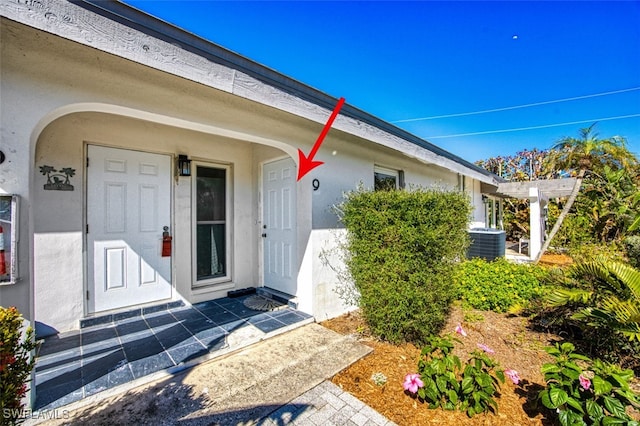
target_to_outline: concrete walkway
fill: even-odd
[[[57,418],[40,424],[54,425],[71,424],[111,425],[116,424],[151,425],[306,425],[310,426],[329,425],[393,425],[384,417],[352,396],[326,380],[370,352],[371,348],[358,343],[353,337],[340,335],[317,324],[310,324],[253,345],[233,354],[200,364],[188,370],[159,379],[152,383],[98,398],[89,398],[59,409],[54,413]]]
[[[307,426],[329,426],[333,425],[362,426],[390,426],[395,424],[379,413],[359,400],[349,393],[344,391],[330,381],[325,381],[300,396],[262,420],[257,424],[261,426],[277,426],[284,425]]]

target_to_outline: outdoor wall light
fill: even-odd
[[[178,155],[178,172],[179,176],[191,176],[191,162],[186,155]]]

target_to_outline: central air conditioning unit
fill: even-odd
[[[469,232],[471,243],[467,253],[467,258],[482,258],[486,260],[493,260],[497,258],[505,256],[506,238],[506,233],[502,230],[491,228],[472,228]]]

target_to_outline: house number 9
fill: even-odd
[[[313,179],[312,184],[314,192],[315,191],[317,191],[319,189],[320,185],[320,183],[318,179]]]

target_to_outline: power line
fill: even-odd
[[[398,123],[418,121],[464,116],[471,115],[475,115],[496,112],[530,107],[557,103],[577,100],[595,97],[604,96],[627,92],[640,90],[640,87],[633,87],[631,88],[618,90],[587,95],[561,99],[557,100],[546,101],[514,106],[492,109],[470,112],[434,116],[392,121],[392,123]]]
[[[596,122],[638,117],[640,117],[640,113],[636,114],[626,115],[620,116],[608,117],[595,119],[561,123],[545,125],[525,127],[521,128],[506,129],[487,131],[476,132],[441,136],[427,137],[423,138],[429,140],[435,139],[439,139],[457,137],[479,135],[485,134],[500,133],[521,131],[563,126],[570,125]]]

